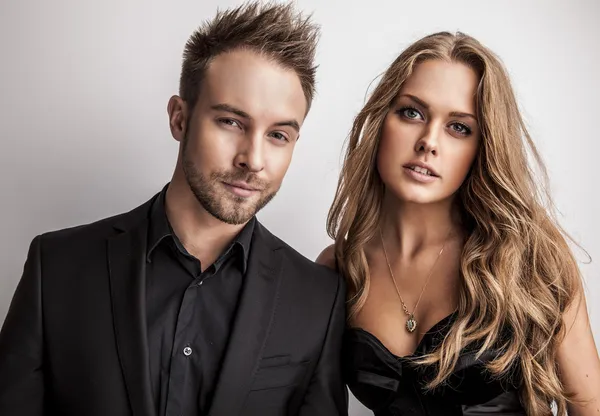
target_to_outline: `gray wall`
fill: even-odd
[[[236,1],[60,0],[2,0],[0,4],[0,189],[2,193],[0,208],[0,323],[3,319],[20,275],[29,242],[37,233],[87,222],[124,211],[146,200],[169,179],[176,158],[177,144],[169,135],[166,112],[167,99],[177,90],[181,52],[186,39],[202,20],[213,15],[217,7],[231,6]],[[594,258],[600,258],[600,231],[597,158],[600,153],[598,122],[600,111],[600,49],[596,43],[600,36],[600,3],[596,1],[442,1],[419,2],[372,0],[298,0],[299,7],[312,12],[324,29],[319,51],[318,94],[281,193],[258,217],[273,231],[311,259],[329,242],[324,229],[327,210],[334,194],[343,141],[373,79],[382,72],[401,49],[416,38],[437,30],[460,30],[475,36],[502,56],[511,73],[528,125],[546,160],[563,225]],[[580,265],[587,281],[590,314],[596,338],[600,337],[600,267],[598,262]],[[368,414],[359,404],[352,404],[353,416]],[[577,250],[578,259],[585,260],[585,254]]]

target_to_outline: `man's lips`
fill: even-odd
[[[245,182],[241,181],[235,181],[233,182],[223,182],[227,189],[237,196],[245,198],[251,197],[262,190],[250,185]]]

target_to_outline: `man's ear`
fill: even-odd
[[[169,117],[169,126],[173,138],[179,142],[183,141],[186,134],[186,130],[188,117],[188,105],[181,97],[174,95],[169,100],[167,110]]]

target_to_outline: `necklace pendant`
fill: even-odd
[[[414,315],[411,314],[408,319],[406,323],[406,327],[409,333],[410,331],[410,333],[414,332],[417,326],[417,323],[415,319],[414,320]]]

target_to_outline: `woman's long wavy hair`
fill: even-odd
[[[551,415],[551,402],[555,400],[559,416],[565,414],[569,397],[559,379],[556,362],[557,349],[565,332],[563,314],[580,292],[581,276],[573,255],[567,243],[567,236],[557,222],[547,188],[547,175],[542,161],[521,117],[507,72],[497,56],[472,37],[461,33],[454,34],[443,32],[425,37],[411,45],[391,64],[353,124],[334,201],[328,216],[327,232],[335,241],[335,256],[339,269],[348,281],[350,317],[354,316],[364,304],[369,292],[369,272],[364,247],[376,234],[382,213],[384,187],[376,167],[376,159],[383,122],[402,86],[417,65],[427,59],[465,63],[479,75],[476,103],[481,136],[479,150],[469,174],[456,195],[456,205],[460,211],[466,234],[460,265],[461,281],[456,320],[440,347],[420,360],[419,364],[433,364],[437,367],[436,377],[428,384],[430,388],[441,385],[451,373],[462,348],[477,345],[481,351],[492,347],[501,353],[487,366],[498,378],[509,373],[519,375],[521,398],[529,415]],[[540,170],[535,173],[528,161],[528,154]]]

